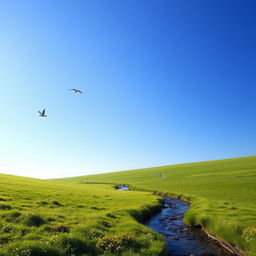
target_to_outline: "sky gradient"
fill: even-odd
[[[109,0],[68,1],[58,0],[18,1],[1,0],[0,8],[0,172],[39,178],[49,178],[73,176],[120,170],[206,160],[255,155],[256,143],[255,132],[256,128],[255,101],[256,87],[256,20],[255,11],[256,5],[254,1],[172,0],[141,0],[117,1]],[[68,88],[78,88],[88,93],[81,95],[73,94]],[[38,110],[46,109],[48,117],[43,119],[38,116]]]

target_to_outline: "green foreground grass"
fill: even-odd
[[[256,256],[256,156],[241,158],[193,163],[159,167],[126,171],[103,174],[61,179],[61,181],[76,183],[96,182],[122,184],[127,184],[140,189],[159,192],[187,200],[191,202],[190,210],[185,215],[185,223],[193,225],[200,224],[217,237],[230,243],[245,251],[245,255]]]
[[[161,198],[145,192],[127,191],[118,191],[111,185],[78,184],[34,179],[0,174],[0,256],[58,256],[101,255],[122,255],[126,256],[143,255],[153,256],[160,255],[164,248],[164,241],[161,237],[137,221],[141,220],[161,207]]]

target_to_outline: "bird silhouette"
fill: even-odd
[[[83,94],[83,92],[81,90],[77,89],[68,89],[70,90],[74,92],[74,93],[78,93]]]
[[[43,117],[47,117],[47,115],[45,115],[45,109],[41,112],[42,111],[38,111],[40,115],[38,116]]]

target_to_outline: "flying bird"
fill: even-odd
[[[83,92],[81,90],[77,89],[68,89],[70,90],[74,92],[74,93],[78,93],[83,94]]]
[[[47,117],[47,115],[45,115],[45,109],[41,112],[42,111],[38,111],[40,115],[38,116],[43,117]]]

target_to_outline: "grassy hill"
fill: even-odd
[[[129,191],[125,192],[116,190],[110,185],[89,184],[85,185],[27,178],[0,174],[0,256],[32,256],[109,255],[116,255],[120,253],[124,255],[159,255],[164,248],[164,243],[162,238],[136,221],[151,213],[161,206],[161,199],[149,193],[145,193]]]
[[[219,238],[224,240],[246,251],[247,255],[256,256],[256,156],[241,158],[213,161],[158,167],[102,174],[62,179],[60,181],[74,183],[99,182],[105,183],[128,184],[134,187],[147,190],[160,192],[188,200],[192,202],[190,210],[185,214],[185,221],[189,224],[200,224],[207,228],[207,230]]]

